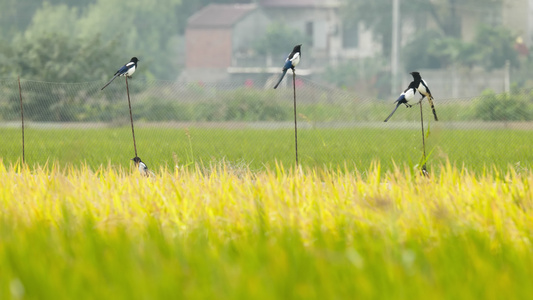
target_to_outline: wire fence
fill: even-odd
[[[248,81],[228,84],[185,83],[137,78],[128,80],[139,155],[153,165],[186,164],[202,161],[230,160],[260,167],[273,161],[290,162],[294,160],[294,131],[292,92],[292,83],[278,90],[259,87]],[[43,164],[47,161],[72,162],[88,161],[92,164],[104,164],[118,160],[122,164],[134,155],[125,82],[119,78],[104,90],[99,90],[105,82],[69,83],[56,83],[20,80],[25,126],[26,162]],[[361,165],[373,160],[391,163],[406,162],[417,163],[421,153],[420,110],[401,106],[388,123],[382,122],[394,108],[394,99],[376,99],[359,97],[357,92],[327,87],[306,79],[296,79],[299,152],[302,163],[308,165],[341,165],[346,161]],[[529,165],[533,158],[530,151],[533,134],[533,95],[522,91],[508,94],[485,93],[475,98],[440,99],[435,95],[439,122],[433,121],[431,111],[426,101],[423,107],[429,157],[443,161],[449,159],[457,163]],[[0,149],[0,157],[6,162],[12,162],[22,158],[21,137],[21,106],[18,79],[1,79],[0,84],[0,131],[4,137],[4,145]]]

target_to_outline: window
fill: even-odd
[[[343,23],[342,30],[342,38],[343,48],[358,48],[359,40],[359,34],[358,25],[356,24],[347,23]]]
[[[314,26],[313,22],[309,21],[311,22],[306,22],[305,29],[306,36],[308,39],[310,47],[313,47],[314,45]]]

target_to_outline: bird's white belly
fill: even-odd
[[[425,83],[425,81],[424,81],[420,83],[417,89],[421,94],[427,96],[428,94]]]
[[[407,90],[404,94],[405,98],[408,102],[410,101],[414,98],[415,94],[414,90],[411,88]]]
[[[130,68],[125,74],[128,76],[130,76],[135,72],[136,68],[135,66],[134,66]]]
[[[300,56],[299,55],[292,60],[292,64],[293,66],[297,66],[299,64],[300,60]]]

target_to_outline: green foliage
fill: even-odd
[[[50,82],[76,82],[96,80],[110,77],[113,72],[108,66],[115,65],[117,44],[113,42],[104,42],[97,36],[87,39],[72,38],[59,33],[43,32],[39,34],[22,36],[15,40],[12,45],[4,45],[1,50],[1,58],[10,61],[4,68],[5,75],[19,76],[31,79],[45,79]]]
[[[482,57],[481,61],[485,69],[488,70],[502,68],[508,60],[513,66],[518,66],[518,55],[513,46],[515,41],[514,37],[510,30],[504,27],[500,27],[480,26],[477,31],[475,39],[475,43],[477,44],[477,49],[482,53]]]
[[[527,94],[507,93],[497,94],[492,91],[487,90],[475,101],[474,105],[475,117],[485,121],[528,121],[533,120],[533,115],[532,111],[533,105],[533,94]]]
[[[268,26],[266,33],[263,37],[257,39],[254,44],[254,49],[257,54],[265,55],[269,54],[275,57],[286,57],[296,44],[306,44],[307,39],[303,33],[282,23],[273,23]]]
[[[328,66],[324,73],[324,79],[329,82],[334,84],[338,87],[346,88],[347,87],[352,87],[357,81],[361,79],[360,73],[361,69],[357,62],[353,61],[348,61],[348,62],[340,64],[336,66]]]
[[[275,121],[286,120],[291,115],[289,110],[273,99],[275,91],[270,90],[261,93],[249,92],[245,89],[242,89],[235,91],[221,97],[223,103],[227,103],[224,119],[227,120],[250,121]]]
[[[487,70],[492,70],[496,68],[502,68],[508,60],[515,67],[518,61],[516,52],[513,48],[514,39],[510,31],[502,27],[493,28],[493,27],[480,26],[476,32],[476,36],[473,42],[465,42],[458,38],[444,36],[435,31],[431,30],[421,32],[415,36],[413,40],[404,47],[402,53],[406,71],[410,71],[418,69],[424,69],[445,68],[454,65],[469,67],[476,65],[481,65]]]
[[[445,36],[457,39],[461,37],[461,31],[460,24],[461,12],[474,11],[479,10],[479,7],[484,7],[487,11],[496,7],[496,4],[501,4],[502,0],[465,0],[461,1],[453,0],[412,0],[408,1],[400,1],[400,12],[403,19],[414,20],[415,27],[426,27],[428,19],[432,20],[434,24],[438,26],[438,32]],[[377,40],[381,43],[384,56],[388,58],[390,54],[392,31],[392,0],[376,0],[372,1],[362,0],[344,0],[345,7],[342,10],[345,22],[363,22],[367,28],[371,29]]]
[[[385,71],[387,62],[378,56],[366,59],[361,59],[357,61],[350,60],[341,62],[334,66],[330,66],[326,67],[323,77],[326,81],[331,83],[340,88],[356,90],[363,85],[365,90],[372,90],[376,92],[379,97],[388,97],[390,94],[390,72]]]
[[[402,48],[402,60],[405,68],[408,72],[424,68],[429,69],[440,68],[441,64],[438,55],[428,50],[433,40],[443,37],[440,33],[434,30],[428,30],[419,33],[408,43]]]
[[[41,3],[24,12],[20,11],[21,5],[9,2],[0,4],[8,11],[29,17],[29,19],[11,29],[4,29],[10,33],[4,36],[10,49],[3,45],[0,49],[0,63],[11,60],[16,53],[25,51],[24,47],[37,48],[43,46],[42,35],[49,40],[46,46],[57,52],[54,48],[67,46],[66,51],[76,44],[88,45],[98,41],[94,46],[102,48],[102,52],[93,58],[89,53],[74,53],[80,55],[80,60],[73,60],[67,55],[58,55],[53,62],[59,66],[70,65],[80,73],[86,64],[79,64],[82,59],[89,59],[91,63],[107,68],[107,77],[133,56],[139,57],[142,62],[139,71],[151,76],[168,79],[175,79],[180,71],[178,60],[174,58],[180,29],[176,14],[181,4],[181,0],[157,0],[153,1],[139,0],[122,1],[118,0],[97,0],[81,3],[77,0],[68,1],[52,1]],[[30,78],[47,81],[54,81],[55,79],[35,73]],[[19,72],[17,62],[11,64],[8,74]],[[65,73],[72,71],[68,66],[57,71]],[[71,73],[68,82],[72,82],[79,78]],[[102,47],[109,44],[114,44],[114,48]],[[92,80],[102,77],[93,75]],[[24,2],[37,3],[37,1],[17,1]],[[5,13],[0,8],[0,14]],[[0,24],[4,19],[0,18]],[[108,64],[108,60],[113,62]]]
[[[165,101],[155,98],[142,99],[135,111],[140,118],[150,121],[260,121],[277,121],[288,120],[291,115],[289,105],[283,105],[274,99],[274,91],[270,91],[262,93],[258,93],[254,90],[249,90],[245,88],[233,91],[220,92],[217,96],[217,100],[194,102],[185,102]]]

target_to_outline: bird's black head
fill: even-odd
[[[134,164],[138,164],[142,161],[141,160],[140,158],[136,156],[137,157],[132,158],[131,160],[132,160],[136,163]]]
[[[296,45],[293,50],[293,52],[301,52],[301,48],[302,44],[298,44],[300,45]]]
[[[414,79],[420,79],[421,77],[419,72],[414,71],[414,72],[409,73],[413,76]]]
[[[130,61],[136,63],[139,61],[137,57],[133,57],[133,59],[132,57]]]

